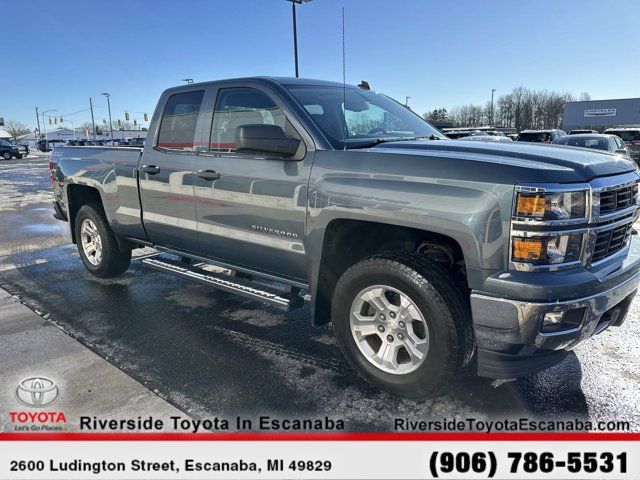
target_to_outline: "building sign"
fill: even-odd
[[[609,117],[616,116],[616,108],[600,108],[596,109],[584,109],[584,117]]]

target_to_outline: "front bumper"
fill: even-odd
[[[640,256],[631,255],[619,270],[610,274],[616,279],[604,278],[597,282],[600,288],[591,282],[582,289],[578,289],[584,296],[556,301],[533,302],[506,298],[474,291],[471,296],[471,305],[478,352],[478,375],[494,378],[512,378],[527,375],[549,367],[562,360],[573,347],[610,326],[620,326],[624,320],[631,302],[640,283]],[[553,312],[568,312],[579,310],[582,320],[579,325],[556,332],[542,333],[541,328],[545,314]],[[522,284],[521,290],[526,296],[527,286]]]

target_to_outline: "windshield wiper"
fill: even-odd
[[[364,139],[360,142],[351,145],[347,142],[347,149],[368,148],[375,146],[382,143],[390,142],[407,141],[415,140],[419,137],[385,137],[387,138]]]

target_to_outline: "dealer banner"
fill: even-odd
[[[262,479],[530,479],[640,479],[640,434],[393,434],[377,433],[315,434],[261,434],[257,433],[201,434],[109,434],[62,433],[58,434],[0,434],[0,478],[7,479]]]

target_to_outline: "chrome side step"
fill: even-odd
[[[296,294],[297,289],[289,293],[279,291],[263,285],[257,285],[250,281],[215,272],[200,269],[197,265],[193,266],[163,258],[143,258],[142,263],[152,268],[202,283],[221,290],[265,303],[284,311],[290,311],[300,308],[304,305],[304,299]]]

